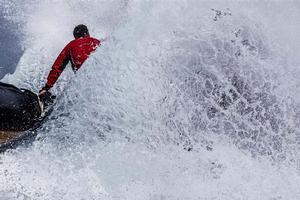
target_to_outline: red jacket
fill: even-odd
[[[50,72],[48,76],[47,81],[45,88],[50,89],[55,83],[68,63],[71,62],[73,70],[77,71],[92,52],[96,50],[97,47],[101,45],[100,41],[94,38],[87,36],[88,37],[84,37],[76,39],[72,41],[64,48],[55,61]]]

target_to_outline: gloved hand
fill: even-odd
[[[44,107],[45,108],[52,104],[53,104],[54,100],[55,100],[56,96],[51,94],[51,92],[47,91],[52,87],[50,87],[46,85],[46,86],[42,88],[39,92],[39,97],[41,102],[43,103]]]
[[[52,87],[50,87],[47,85],[46,85],[40,90],[38,95],[40,99],[45,96],[46,92],[48,92],[48,90]]]

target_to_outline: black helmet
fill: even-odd
[[[82,24],[78,25],[74,28],[73,34],[76,39],[82,37],[89,36],[89,34],[87,26],[86,26]]]

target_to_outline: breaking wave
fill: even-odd
[[[22,4],[4,1],[1,5],[6,7],[6,17],[14,22],[24,24],[20,27],[27,39],[22,41],[25,51],[14,74],[6,76],[2,81],[28,88],[36,92],[43,85],[50,66],[61,49],[71,38],[72,28],[77,24],[86,22],[92,35],[99,38],[109,37],[74,76],[71,69],[66,69],[53,91],[58,97],[53,113],[37,131],[38,136],[31,146],[18,148],[0,156],[0,198],[9,199],[232,199],[298,199],[300,195],[298,188],[300,182],[299,169],[299,90],[298,86],[299,64],[296,51],[300,40],[285,31],[300,32],[296,20],[299,15],[299,3],[263,3],[259,4],[186,1],[175,2],[139,1],[74,1],[68,3],[56,1],[26,1]],[[290,19],[282,27],[272,21]],[[281,7],[286,9],[277,16],[273,14]]]

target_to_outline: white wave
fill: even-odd
[[[5,77],[5,81],[37,91],[44,84],[44,80],[53,61],[63,46],[70,40],[73,26],[79,23],[87,23],[91,30],[91,35],[100,38],[110,36],[82,67],[75,77],[69,68],[63,74],[53,91],[59,96],[52,115],[39,130],[37,141],[27,148],[22,147],[0,156],[0,197],[7,199],[298,199],[300,194],[297,188],[299,184],[299,130],[296,106],[299,98],[291,92],[283,89],[298,82],[294,79],[287,83],[280,77],[285,70],[278,70],[285,66],[287,71],[293,69],[297,62],[288,62],[290,45],[286,48],[280,47],[282,43],[291,44],[290,34],[284,35],[283,28],[298,30],[292,20],[283,25],[274,25],[270,28],[266,25],[272,22],[274,13],[282,6],[288,10],[275,19],[297,15],[297,8],[291,7],[297,4],[264,3],[256,5],[251,3],[233,3],[186,1],[159,2],[155,1],[75,1],[26,1],[23,6],[15,5],[15,9],[23,15],[26,25],[22,28],[28,39],[23,43],[26,49],[15,74]],[[281,32],[279,36],[273,37],[273,32]],[[291,78],[297,74],[285,75]]]

